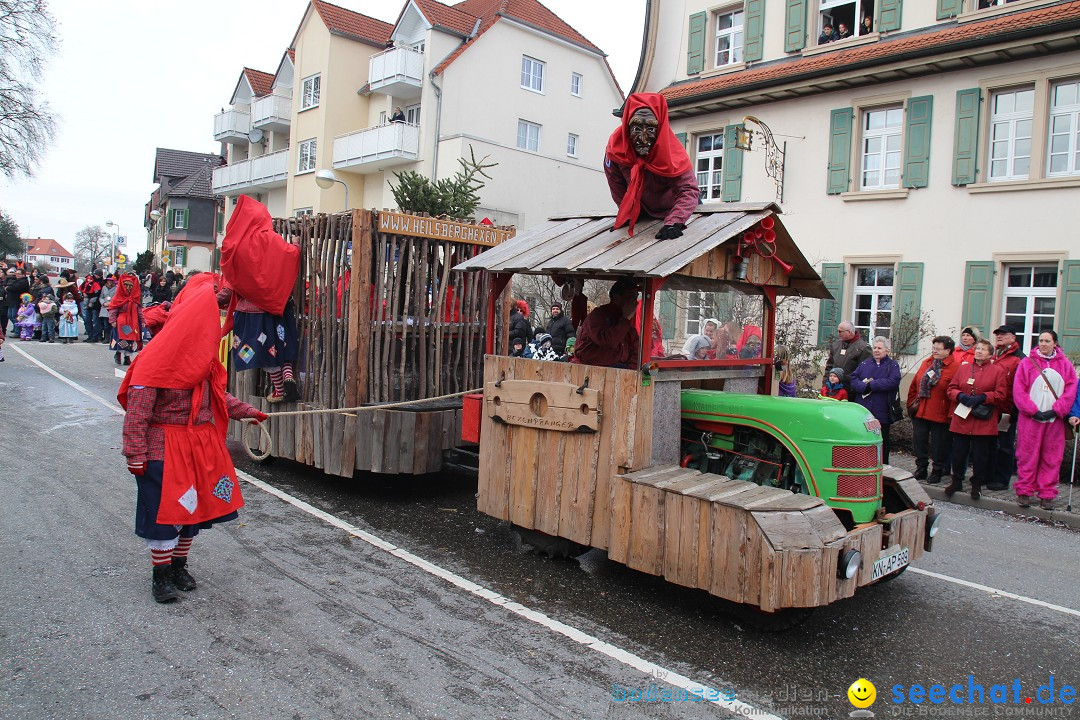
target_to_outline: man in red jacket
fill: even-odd
[[[948,387],[959,365],[953,353],[955,342],[948,336],[933,337],[931,356],[925,358],[914,375],[909,387],[907,403],[913,429],[913,447],[916,458],[916,468],[915,478],[934,484],[939,483],[950,466],[949,452],[951,448],[948,435],[952,404],[948,397]],[[928,474],[930,458],[934,463]]]
[[[1015,443],[1018,412],[1013,399],[1013,383],[1017,367],[1025,356],[1017,341],[1017,331],[1013,326],[1006,324],[994,330],[995,347],[994,364],[1002,368],[1006,375],[1007,395],[999,406],[1002,413],[1009,415],[1008,427],[1004,432],[999,429],[996,452],[991,481],[986,488],[990,490],[1007,490],[1016,469]]]

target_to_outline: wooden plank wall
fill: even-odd
[[[270,405],[264,400],[270,389],[267,374],[229,370],[232,394],[265,411],[342,408],[368,404],[423,399],[480,387],[486,321],[487,273],[450,273],[452,266],[485,249],[471,244],[378,233],[376,212],[358,209],[347,213],[274,219],[274,229],[301,248],[301,265],[294,293],[300,353],[295,365],[302,400],[294,406]],[[365,411],[355,414],[320,414],[284,418],[270,422],[274,456],[295,460],[337,475],[351,476],[355,469],[394,473],[427,473],[440,469],[442,451],[460,444],[461,406],[414,411]],[[244,428],[234,422],[229,437],[239,441]]]
[[[653,387],[641,385],[641,375],[635,371],[496,356],[485,356],[484,386],[501,378],[571,383],[580,387],[588,377],[590,388],[600,391],[600,430],[596,433],[571,433],[498,423],[486,415],[482,419],[481,435],[484,444],[480,462],[478,509],[490,515],[532,529],[605,550],[609,543],[614,476],[651,465]]]

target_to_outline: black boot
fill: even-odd
[[[952,495],[962,489],[963,481],[963,477],[958,478],[953,475],[951,482],[944,490],[944,492],[947,498],[951,498]]]
[[[193,590],[197,587],[197,583],[191,574],[187,571],[187,557],[183,558],[173,558],[170,566],[172,582],[178,590],[186,592]]]
[[[936,473],[932,473],[927,477],[926,482],[929,484],[938,484],[942,481],[942,476]]]
[[[980,499],[981,495],[980,491],[981,487],[981,484],[974,481],[974,478],[971,483],[970,495],[971,499],[976,501]]]
[[[153,566],[152,595],[155,601],[159,603],[166,603],[174,601],[179,598],[179,593],[173,580],[172,567],[168,565]]]
[[[123,360],[123,365],[128,366],[131,364],[131,359],[129,355],[124,355]]]
[[[289,379],[284,381],[284,402],[293,403],[298,401],[299,397],[298,388],[294,379]]]
[[[114,354],[114,360],[117,365],[121,364],[121,352],[117,350]]]

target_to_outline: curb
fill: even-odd
[[[1020,508],[1015,501],[1009,501],[991,497],[983,496],[977,501],[971,499],[969,494],[963,491],[954,493],[951,499],[947,499],[942,487],[919,482],[921,486],[934,501],[984,509],[1023,518],[1033,517],[1045,521],[1049,521],[1062,524],[1074,529],[1080,530],[1080,514],[1063,510],[1048,511],[1035,506],[1028,508]]]

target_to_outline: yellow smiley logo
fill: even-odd
[[[849,700],[854,707],[862,709],[870,707],[876,701],[876,688],[871,682],[863,678],[860,678],[848,688],[848,696]]]

